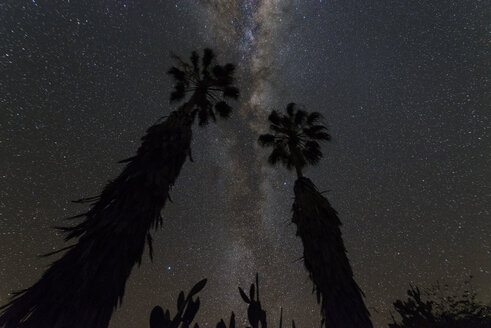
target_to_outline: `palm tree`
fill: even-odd
[[[93,202],[92,207],[86,212],[73,218],[84,218],[82,222],[72,227],[59,228],[67,233],[65,241],[79,239],[76,243],[61,250],[66,252],[46,270],[41,279],[31,287],[17,293],[9,303],[1,308],[0,327],[49,328],[107,327],[114,309],[121,304],[126,282],[135,264],[140,264],[146,241],[152,258],[152,238],[149,231],[162,225],[161,211],[169,197],[169,190],[173,186],[186,159],[191,153],[192,124],[197,114],[200,125],[206,124],[210,119],[215,120],[217,116],[228,117],[232,109],[224,100],[228,98],[237,99],[239,90],[232,86],[234,69],[232,63],[222,66],[214,64],[214,53],[209,49],[205,49],[201,60],[196,52],[192,53],[190,64],[176,57],[178,67],[172,67],[168,72],[176,81],[170,101],[181,101],[190,93],[189,99],[177,110],[171,113],[164,121],[149,128],[136,155],[122,162],[127,163],[121,174],[106,185],[99,196],[80,200],[80,202]]]
[[[297,176],[294,188],[293,221],[297,227],[297,235],[301,238],[304,248],[304,264],[314,285],[318,303],[320,303],[323,322],[326,328],[350,328],[354,327],[361,328],[372,327],[368,311],[362,299],[362,292],[354,280],[352,270],[347,257],[340,230],[341,223],[336,212],[325,197],[318,190],[311,180],[303,176],[303,168],[308,165],[315,165],[321,160],[322,154],[319,142],[330,140],[330,136],[325,126],[321,124],[322,115],[317,112],[309,113],[297,107],[294,103],[289,103],[286,109],[286,115],[273,111],[269,116],[271,134],[264,134],[259,137],[259,144],[264,147],[272,147],[273,149],[268,159],[269,163],[273,165],[280,163],[290,169],[295,168]]]

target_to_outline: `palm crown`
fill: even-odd
[[[268,159],[269,163],[273,165],[280,163],[284,165],[289,169],[295,167],[298,177],[302,176],[302,170],[307,164],[312,165],[317,164],[322,157],[319,141],[330,140],[330,136],[327,131],[327,128],[321,123],[322,115],[317,112],[308,113],[307,111],[297,108],[298,106],[294,103],[289,103],[286,108],[286,114],[281,114],[274,110],[271,113],[268,118],[270,125],[271,134],[264,134],[259,137],[259,144],[264,147],[273,147],[273,150]]]
[[[181,58],[174,56],[177,61],[177,68],[175,65],[167,72],[175,78],[174,90],[171,94],[171,101],[179,101],[184,99],[187,93],[192,93],[190,100],[181,108],[188,112],[194,118],[198,113],[199,125],[206,125],[211,117],[212,121],[216,121],[216,114],[223,118],[227,118],[230,114],[233,108],[224,100],[228,98],[237,99],[239,95],[238,89],[233,85],[234,81],[233,74],[236,67],[232,64],[227,64],[223,66],[215,64],[215,53],[209,48],[204,49],[200,68],[200,57],[197,52],[193,51],[190,59],[191,63],[185,62]]]

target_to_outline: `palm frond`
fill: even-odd
[[[184,82],[185,80],[185,72],[176,67],[172,67],[168,70],[167,74],[171,75],[179,82]]]
[[[263,147],[273,146],[275,142],[275,136],[270,134],[263,134],[262,136],[261,134],[258,140],[259,144]]]
[[[204,53],[202,61],[203,69],[204,71],[207,70],[210,65],[215,57],[214,53],[211,49],[207,48],[205,50],[204,48]]]
[[[308,115],[309,114],[305,111],[303,110],[299,110],[295,113],[295,117],[294,121],[295,125],[299,126],[303,124],[306,119]]]
[[[331,139],[331,135],[326,132],[318,132],[313,135],[312,138],[316,140],[321,140],[330,141]]]
[[[319,143],[315,141],[307,141],[304,146],[302,150],[303,157],[304,157],[307,163],[311,165],[315,165],[319,162],[323,155],[321,151]]]
[[[181,57],[174,54],[171,54],[171,58],[175,60],[178,64],[179,66],[185,70],[187,70],[191,69],[191,66],[181,58]]]
[[[282,126],[284,125],[279,125],[271,124],[270,126],[270,130],[274,132],[278,135],[285,134],[285,136],[288,132],[288,129],[284,127]]]
[[[289,103],[286,108],[286,113],[287,111],[288,116],[293,117],[294,115],[296,104],[294,103]]]
[[[280,124],[286,129],[292,132],[295,128],[294,121],[294,116],[288,116],[284,115],[282,116],[281,117]]]
[[[220,83],[220,85],[226,85],[225,82],[228,81],[229,74],[228,73],[223,66],[219,65],[215,65],[212,70],[212,72],[214,76]]]
[[[224,66],[224,68],[225,72],[230,76],[234,73],[235,69],[235,65],[234,65],[230,63],[229,63]]]
[[[200,72],[199,71],[199,56],[197,52],[195,51],[193,51],[191,56],[190,59],[193,66],[193,71],[196,73]]]
[[[184,83],[178,82],[174,87],[174,89],[172,93],[171,92],[170,101],[173,102],[174,102],[182,100],[185,96],[185,88],[186,90]]]
[[[323,131],[328,129],[325,126],[321,125],[310,125],[306,128],[304,128],[304,131],[307,131],[311,133],[315,133]]]
[[[233,75],[235,70],[235,66],[232,64],[226,64],[225,66],[217,65],[213,67],[212,71],[214,78],[214,84],[220,87],[226,87],[231,86],[234,82],[234,80]]]
[[[239,95],[239,91],[238,88],[234,87],[225,87],[223,92],[223,96],[226,98],[238,99]]]
[[[268,162],[272,165],[276,165],[279,161],[280,162],[287,165],[288,163],[289,155],[284,146],[280,144],[276,144],[278,145],[275,145],[272,152],[268,158]]]
[[[313,124],[318,122],[324,117],[318,112],[314,112],[310,113],[307,119],[307,123],[310,125],[314,125]]]
[[[303,133],[310,138],[314,140],[324,140],[328,141],[332,138],[331,137],[327,132],[327,128],[325,126],[321,125],[313,125],[307,127],[303,129]]]
[[[276,110],[273,110],[269,116],[268,115],[268,120],[273,124],[277,126],[280,124],[281,118],[279,114]]]
[[[219,116],[223,118],[228,118],[230,115],[232,111],[232,107],[228,105],[225,101],[220,101],[215,104],[215,109]]]

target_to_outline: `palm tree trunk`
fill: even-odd
[[[113,311],[122,301],[126,282],[135,264],[140,264],[146,240],[151,251],[150,228],[156,228],[162,224],[161,211],[169,196],[169,189],[173,186],[190,151],[192,118],[189,114],[192,103],[188,103],[178,111],[172,112],[166,120],[149,128],[136,155],[126,160],[127,164],[123,171],[115,180],[108,183],[89,211],[76,217],[84,217],[84,221],[73,227],[61,229],[68,232],[66,241],[78,237],[78,242],[48,268],[39,281],[29,288],[19,293],[3,308],[0,317],[0,327],[45,328],[104,328],[108,326]]]
[[[297,178],[299,178],[303,177],[302,169],[297,165],[295,165],[296,172],[297,176]]]
[[[299,148],[296,144],[295,142],[290,142],[288,146],[290,151],[292,160],[296,170],[297,178],[299,178],[303,177],[302,169],[302,165],[300,163],[300,158],[302,158],[300,149]]]
[[[363,301],[362,292],[354,280],[352,270],[347,257],[340,230],[341,223],[336,212],[309,179],[302,177],[296,180],[294,188],[295,198],[293,206],[293,216],[292,221],[297,225],[297,234],[302,240],[304,248],[304,263],[314,284],[318,303],[321,303],[321,311],[326,328],[373,328],[369,313]]]

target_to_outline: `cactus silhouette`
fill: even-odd
[[[193,286],[193,287],[186,297],[183,290],[181,291],[177,300],[177,312],[171,320],[171,315],[169,310],[165,311],[159,306],[155,306],[152,311],[150,317],[150,328],[188,328],[193,321],[200,307],[200,298],[193,299],[193,297],[205,287],[207,280],[205,278]],[[196,323],[193,328],[200,328]]]
[[[207,280],[203,279],[194,286],[185,298],[183,290],[180,292],[177,303],[177,312],[172,320],[169,309],[165,311],[159,306],[155,306],[151,312],[150,317],[150,328],[187,328],[191,326],[194,328],[199,328],[198,323],[192,323],[199,309],[200,303],[199,298],[193,299],[193,297],[204,288]],[[238,288],[240,296],[248,306],[247,311],[248,320],[251,326],[246,328],[267,328],[267,317],[266,312],[262,307],[259,297],[259,280],[257,272],[256,275],[256,281],[250,286],[248,295],[241,287]],[[222,318],[217,324],[215,328],[236,328],[235,313],[232,311],[229,321],[228,327]],[[281,307],[279,328],[283,328],[283,310]],[[292,319],[292,328],[295,328],[295,323]]]
[[[261,304],[259,298],[259,283],[258,274],[256,274],[256,285],[251,284],[249,292],[249,298],[240,286],[239,288],[239,292],[243,300],[248,304],[249,304],[247,312],[249,322],[253,328],[258,328],[260,323],[262,328],[267,328],[266,316],[266,312],[262,309]]]

